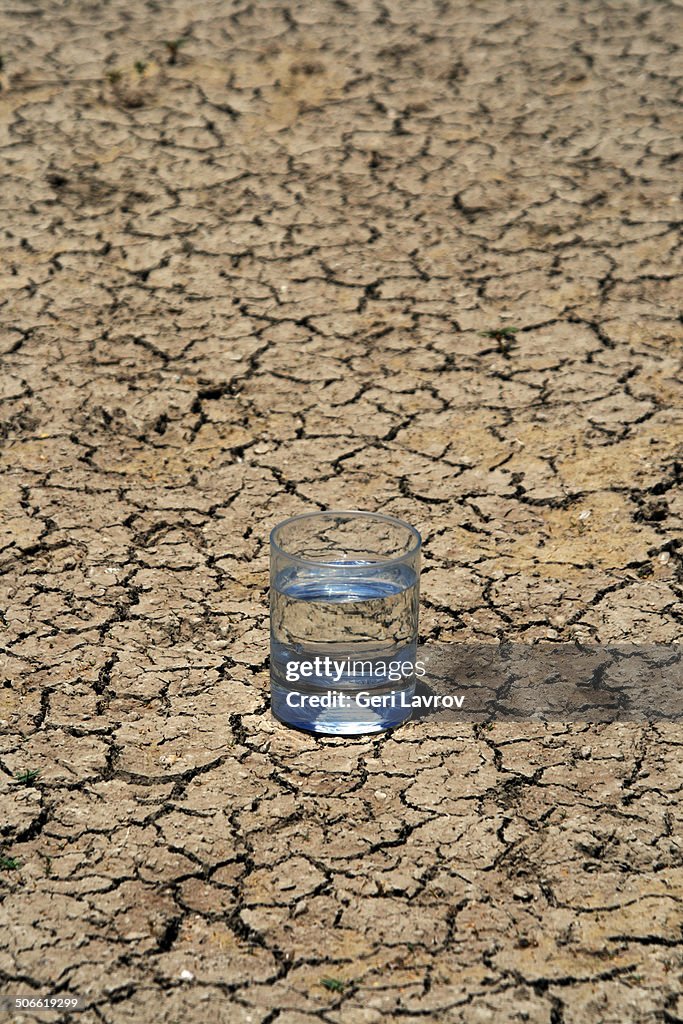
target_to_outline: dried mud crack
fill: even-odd
[[[455,1024],[649,1024],[682,1021],[681,729],[673,725],[410,725],[378,739],[323,740],[284,730],[268,713],[267,532],[281,518],[316,507],[378,508],[414,522],[425,538],[421,639],[444,642],[514,640],[678,641],[683,620],[681,546],[680,6],[672,0],[427,1],[275,3],[63,1],[7,5],[0,13],[2,468],[0,559],[0,983],[3,994],[78,994],[84,1023],[214,1021],[232,1024],[417,1024],[426,1020]]]

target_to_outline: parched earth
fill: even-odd
[[[673,0],[359,0],[230,3],[226,0],[6,0],[1,15],[0,143],[3,488],[0,881],[0,978],[6,995],[78,994],[82,1015],[17,1013],[16,1021],[404,1024],[633,1024],[682,1021],[681,728],[673,725],[480,725],[413,723],[380,738],[317,739],[276,724],[268,711],[267,531],[285,516],[322,507],[381,509],[412,521],[425,536],[421,629],[424,642],[569,639],[674,642],[681,632],[681,394],[679,142],[682,7]]]

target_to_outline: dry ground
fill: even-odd
[[[680,633],[680,386],[679,113],[681,6],[673,0],[359,0],[240,3],[223,0],[5,0],[0,20],[4,67],[0,97],[1,288],[4,460],[2,567],[3,649],[0,975],[5,993],[77,992],[86,1008],[82,1022],[421,1023],[641,1024],[682,1020],[681,730],[670,726],[479,727],[410,725],[381,739],[319,740],[273,723],[267,707],[267,530],[284,516],[317,507],[378,507],[411,520],[425,535],[422,638],[448,641],[551,637],[673,641]]]

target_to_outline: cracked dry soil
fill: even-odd
[[[245,2],[8,0],[0,15],[4,67],[0,95],[3,508],[2,591],[0,978],[6,994],[78,993],[84,1022],[225,1022],[229,1024],[383,1024],[387,1022],[621,1024],[682,1021],[681,730],[673,725],[480,726],[414,723],[379,739],[314,739],[274,724],[267,707],[267,530],[283,517],[313,508],[360,506],[408,518],[425,536],[421,633],[425,641],[572,639],[674,641],[681,631],[681,377],[679,200],[681,6],[672,0],[477,0]],[[74,1020],[72,1015],[22,1013],[15,1019]]]

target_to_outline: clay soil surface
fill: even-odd
[[[16,1019],[118,1024],[422,1024],[673,1024],[682,1020],[681,728],[670,724],[480,725],[413,723],[380,738],[318,739],[284,729],[268,712],[267,531],[285,516],[321,507],[381,509],[415,523],[425,538],[421,632],[425,642],[567,639],[675,642],[681,633],[681,362],[679,245],[681,6],[673,0],[359,0],[232,3],[227,0],[6,0],[1,9],[0,206],[1,427],[4,437],[2,505],[2,687],[0,691],[0,980],[8,995],[78,994],[82,1015],[16,1014]]]

